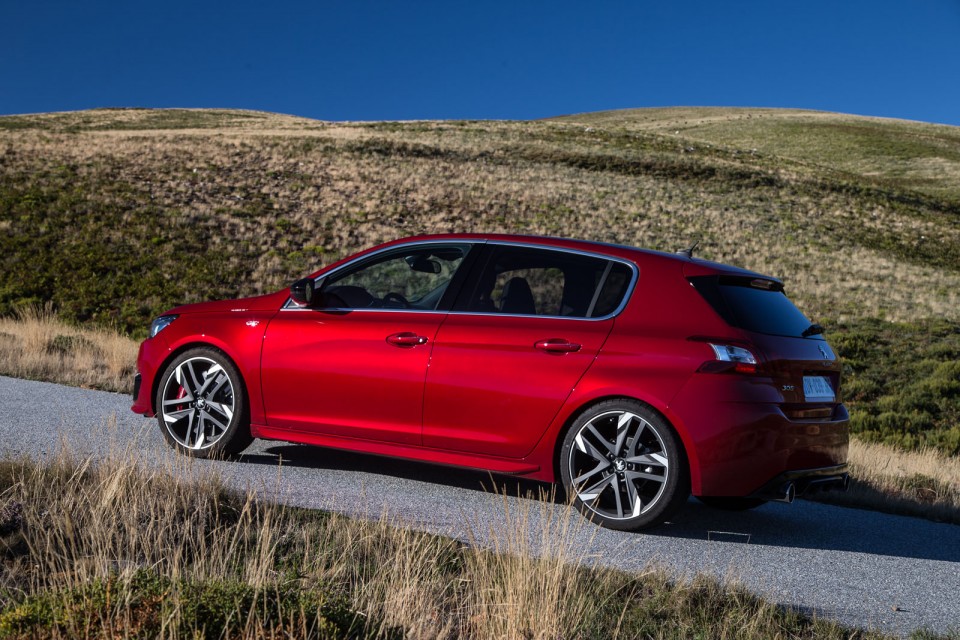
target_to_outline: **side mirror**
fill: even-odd
[[[299,304],[306,305],[311,305],[315,298],[315,281],[311,278],[305,278],[295,281],[290,287],[290,297]]]

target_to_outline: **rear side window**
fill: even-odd
[[[520,315],[584,318],[603,317],[615,311],[621,304],[631,281],[632,271],[626,264],[601,258],[566,251],[512,246],[493,246],[485,265],[476,277],[468,298],[458,302],[455,309],[463,311]]]
[[[764,279],[728,276],[700,276],[690,278],[691,284],[725,321],[732,326],[756,333],[793,337],[800,337],[811,324],[810,320],[788,299],[779,283]],[[810,338],[822,339],[819,335]]]

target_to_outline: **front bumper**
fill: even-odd
[[[164,360],[170,353],[166,343],[159,334],[155,337],[146,339],[140,346],[137,361],[137,374],[134,381],[133,403],[130,409],[135,413],[151,417],[155,415],[152,396],[155,378],[158,374]]]

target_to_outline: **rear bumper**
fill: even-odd
[[[690,458],[692,491],[696,496],[750,496],[781,480],[785,483],[795,474],[817,476],[820,469],[840,469],[834,475],[845,473],[849,440],[849,415],[843,404],[834,405],[830,416],[822,418],[796,418],[785,414],[783,395],[767,380],[745,376],[698,375],[693,377],[671,403],[671,419],[679,431]]]
[[[698,442],[698,449],[701,465],[701,492],[697,495],[742,496],[752,495],[771,485],[800,480],[804,483],[803,489],[820,475],[831,476],[845,473],[849,440],[849,417],[844,405],[838,405],[829,420],[792,420],[785,415],[778,404],[739,405],[722,433]],[[797,493],[802,493],[798,484]]]
[[[849,440],[849,417],[844,405],[838,405],[829,420],[790,420],[776,404],[738,404],[725,425],[717,429],[717,413],[712,416],[713,431],[707,438],[695,439],[701,474],[700,495],[733,496],[747,496],[790,481],[804,483],[796,486],[798,496],[821,475],[827,479],[845,474]]]

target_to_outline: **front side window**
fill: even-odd
[[[485,266],[476,279],[472,294],[464,303],[458,303],[459,310],[476,312],[555,317],[594,318],[608,315],[618,308],[631,281],[632,270],[625,264],[597,257],[557,250],[509,246],[494,246]]]
[[[364,309],[394,309],[437,310],[446,290],[469,249],[469,245],[415,247],[393,251],[337,273],[324,280],[321,290],[320,305],[327,308]]]

